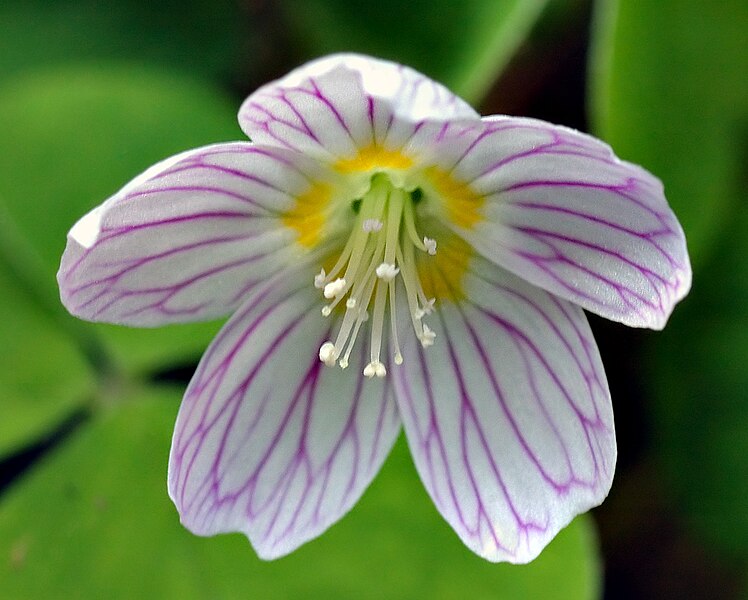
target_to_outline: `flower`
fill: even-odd
[[[240,108],[239,123],[252,142],[221,143],[185,152],[153,166],[72,226],[58,276],[62,300],[71,313],[85,319],[146,327],[232,315],[203,357],[185,394],[173,437],[168,476],[169,492],[185,526],[198,535],[243,531],[263,559],[281,556],[320,534],[352,507],[378,470],[403,426],[417,470],[436,507],[470,549],[491,561],[528,562],[576,515],[602,502],[612,483],[616,449],[611,401],[601,360],[582,308],[631,326],[659,329],[690,286],[691,273],[683,232],[665,199],[661,182],[638,166],[619,160],[605,143],[577,131],[528,118],[482,117],[449,90],[407,67],[359,55],[340,54],[313,61],[253,93]]]

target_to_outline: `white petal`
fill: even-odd
[[[179,154],[152,167],[74,225],[69,234],[58,277],[63,302],[73,314],[91,320],[145,326],[205,319],[224,315],[237,307],[257,284],[295,260],[290,248],[296,233],[282,225],[280,216],[310,184],[306,170],[313,168],[303,159],[285,150],[264,148],[247,143],[217,144]]]
[[[268,559],[283,555],[318,535],[345,514],[358,499],[380,467],[398,433],[401,424],[387,382],[364,380],[360,375],[366,361],[364,345],[351,358],[351,367],[347,371],[322,365],[317,351],[330,334],[332,322],[318,314],[318,293],[304,276],[301,291],[288,292],[289,278],[285,277],[263,289],[226,324],[203,358],[185,396],[175,430],[169,467],[169,490],[185,525],[199,536],[235,531],[246,534],[261,557]]]
[[[479,258],[476,270],[465,277],[464,286],[469,299],[458,305],[446,303],[436,310],[430,322],[436,333],[436,343],[426,350],[410,340],[404,342],[405,369],[394,369],[394,387],[412,454],[421,478],[439,510],[469,548],[491,561],[527,562],[533,559],[574,516],[602,502],[611,486],[616,454],[613,418],[608,386],[597,349],[582,310],[531,285]]]
[[[376,144],[389,149],[399,149],[413,136],[424,122],[444,122],[456,119],[478,120],[478,116],[472,108],[444,87],[410,68],[391,62],[353,54],[337,54],[313,61],[298,68],[283,78],[264,86],[247,98],[240,110],[239,120],[243,130],[255,142],[295,149],[328,160],[354,157],[358,149]]]
[[[471,226],[451,226],[488,259],[541,287],[602,316],[633,326],[662,328],[675,305],[690,289],[691,271],[683,231],[667,203],[661,182],[641,167],[619,160],[605,143],[576,131],[530,119],[497,117],[485,119],[482,126],[473,126],[472,136],[463,134],[459,143],[445,141],[440,148],[442,165],[456,180],[468,183],[471,190],[484,199],[478,222]]]

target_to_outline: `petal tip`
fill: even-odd
[[[609,477],[607,485],[600,487],[600,495],[598,499],[587,499],[580,505],[575,506],[568,512],[562,511],[544,527],[524,530],[520,538],[514,546],[503,546],[496,542],[492,538],[484,539],[466,536],[458,532],[462,540],[471,551],[482,558],[493,563],[499,563],[504,562],[518,565],[527,564],[535,560],[553,541],[560,532],[571,524],[577,517],[602,504],[609,492],[612,482],[612,477]]]
[[[692,286],[692,271],[687,253],[684,250],[684,257],[679,266],[673,270],[667,282],[667,286],[670,292],[668,298],[651,298],[653,304],[659,300],[660,310],[646,311],[642,313],[632,313],[621,319],[622,323],[630,327],[645,328],[657,331],[663,330],[670,318],[677,304],[687,296]]]
[[[68,233],[68,237],[76,242],[85,249],[89,249],[95,244],[99,237],[101,230],[101,224],[104,211],[104,205],[100,205],[95,208],[86,214],[75,223]]]
[[[365,147],[378,135],[383,139],[400,139],[416,125],[426,121],[441,123],[455,119],[480,120],[474,109],[444,86],[409,67],[387,60],[351,53],[342,53],[319,58],[298,67],[283,77],[265,85],[250,95],[241,105],[238,117],[241,128],[254,142],[285,147],[326,158],[347,156],[357,147]]]

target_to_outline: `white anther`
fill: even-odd
[[[324,269],[321,269],[320,273],[314,277],[314,284],[315,288],[320,289],[324,288],[325,286],[326,273]]]
[[[372,378],[375,376],[379,378],[382,378],[386,376],[386,369],[384,365],[379,361],[373,361],[366,365],[363,371],[363,375],[368,378]]]
[[[376,276],[385,281],[390,281],[401,271],[394,264],[386,263],[382,262],[376,269]]]
[[[384,378],[388,370],[395,369],[405,361],[400,348],[397,306],[406,306],[403,302],[398,303],[396,296],[404,294],[413,333],[425,349],[433,345],[437,334],[422,321],[435,310],[435,299],[427,297],[420,279],[418,252],[434,256],[437,251],[437,241],[419,232],[412,200],[403,188],[404,182],[390,175],[377,174],[371,180],[371,189],[360,201],[359,218],[339,257],[328,273],[322,268],[314,278],[314,286],[324,294],[322,314],[330,318],[336,307],[342,307],[336,335],[319,347],[319,359],[326,365],[339,365],[342,370],[348,368],[356,340],[367,330],[370,336],[370,362],[361,368],[366,378]],[[387,367],[381,361],[385,332],[389,328],[391,350],[386,359],[390,362]],[[402,285],[394,285],[396,278],[402,278]]]
[[[423,332],[420,338],[421,344],[423,348],[427,348],[433,345],[436,335],[434,331],[432,330],[425,323],[421,326],[423,327]]]
[[[373,232],[377,232],[381,230],[383,226],[382,220],[374,219],[367,219],[363,221],[362,227],[363,231],[368,232],[366,233]]]
[[[346,286],[346,282],[344,278],[338,278],[324,286],[324,297],[329,299],[333,298],[337,296],[344,290]]]
[[[419,320],[423,318],[424,316],[429,315],[433,312],[435,300],[436,299],[432,298],[427,300],[427,302],[421,307],[417,308],[414,312],[414,317]]]
[[[325,365],[330,366],[334,366],[336,362],[336,355],[337,353],[334,344],[328,341],[328,342],[323,343],[319,350],[319,358]]]

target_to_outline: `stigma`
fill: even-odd
[[[326,365],[347,369],[351,353],[364,324],[368,322],[370,355],[370,360],[363,370],[364,377],[386,377],[387,369],[382,359],[382,345],[386,322],[389,321],[392,360],[396,366],[403,363],[399,343],[397,313],[397,295],[405,293],[413,332],[425,349],[434,344],[435,334],[422,319],[432,313],[435,300],[426,296],[419,278],[416,260],[417,251],[432,256],[436,254],[437,241],[426,236],[420,237],[416,227],[413,194],[393,185],[385,174],[377,174],[372,177],[370,188],[360,201],[356,201],[357,213],[351,233],[336,263],[328,274],[323,268],[314,278],[314,285],[329,302],[322,307],[322,313],[326,318],[339,306],[345,310],[335,340],[326,340],[319,349],[319,359]]]

